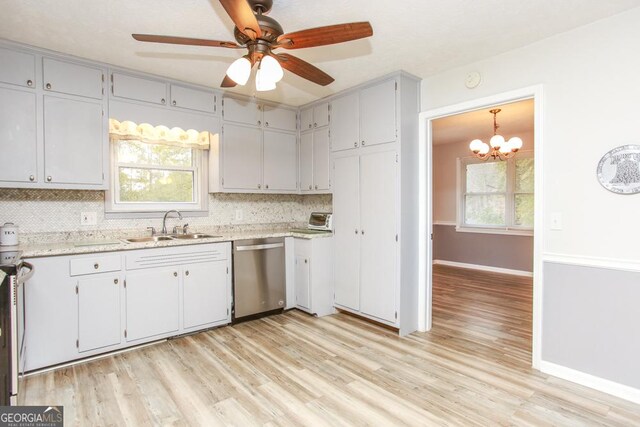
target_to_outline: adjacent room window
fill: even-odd
[[[474,158],[459,159],[459,168],[458,231],[500,232],[518,234],[530,234],[533,229],[534,217],[534,160],[531,153],[521,152],[514,158],[504,161],[484,161]]]
[[[162,212],[172,209],[184,211],[206,211],[206,188],[204,168],[204,155],[207,151],[197,148],[193,148],[187,144],[171,143],[160,141],[150,141],[144,137],[136,138],[134,134],[119,137],[112,135],[111,142],[112,185],[108,194],[108,211],[113,213],[124,212]]]

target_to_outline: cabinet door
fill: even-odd
[[[308,257],[299,255],[295,257],[295,294],[296,306],[300,307],[307,310],[311,310],[310,271],[310,261]]]
[[[248,100],[242,100],[229,97],[225,97],[223,100],[223,117],[225,121],[230,121],[249,125],[258,126],[262,125],[261,116],[261,112],[258,106],[255,102]]]
[[[397,140],[396,129],[396,85],[395,80],[389,80],[376,85],[362,90],[360,97],[360,133],[361,145],[367,146],[393,142]]]
[[[172,84],[171,87],[171,105],[175,107],[212,113],[216,112],[215,93],[212,91],[190,88]]]
[[[355,156],[334,159],[333,217],[334,225],[334,245],[335,303],[354,310],[359,310],[360,302],[360,261],[359,186],[359,157]]]
[[[121,344],[122,329],[121,324],[121,303],[120,299],[121,291],[121,280],[119,275],[110,274],[97,277],[84,277],[78,280],[78,348],[80,352]]]
[[[329,103],[322,103],[317,105],[313,109],[313,113],[314,127],[321,127],[329,125]]]
[[[161,81],[143,78],[115,72],[111,74],[112,86],[112,94],[117,97],[147,102],[162,105],[166,104],[167,90],[167,84]]]
[[[397,287],[397,217],[398,185],[396,155],[395,150],[379,153],[362,155],[360,159],[361,253],[361,275],[360,310],[364,313],[389,322],[395,322]]]
[[[24,91],[0,88],[0,147],[7,158],[0,170],[0,181],[23,182],[37,181],[37,146],[36,117],[36,94],[31,91]]]
[[[0,64],[3,64],[0,68],[0,82],[29,87],[35,87],[36,82],[35,75],[35,55],[3,48],[0,48]]]
[[[103,99],[103,77],[104,73],[102,69],[49,58],[43,58],[43,85],[45,90],[49,91],[62,93],[98,99]]]
[[[314,137],[313,132],[307,132],[300,135],[300,160],[299,164],[300,184],[300,189],[304,192],[313,191],[313,163],[314,141]]]
[[[97,185],[103,183],[103,151],[104,145],[102,103],[58,98],[51,96],[44,96],[44,132],[45,178],[46,182],[58,183]]]
[[[297,138],[295,134],[272,131],[265,130],[263,136],[264,164],[264,189],[269,190],[295,191],[297,188]]]
[[[263,121],[265,127],[295,132],[297,129],[296,123],[297,119],[295,110],[293,110],[267,105],[263,105]]]
[[[261,189],[262,177],[262,139],[261,130],[257,128],[246,127],[229,124],[225,124],[223,128],[223,188],[228,189],[237,189],[256,190]]]
[[[316,190],[329,190],[330,186],[329,178],[330,174],[329,167],[329,158],[330,154],[329,149],[329,132],[328,128],[314,130],[313,143],[313,166],[314,188]]]
[[[127,273],[126,284],[126,319],[127,342],[178,331],[179,327],[179,283],[180,267],[175,267],[141,270]]]
[[[315,108],[311,107],[300,111],[300,129],[301,131],[310,130],[313,128],[313,122],[314,109]]]
[[[359,103],[358,93],[353,93],[334,99],[331,103],[331,121],[330,125],[331,133],[331,148],[333,152],[359,147]]]
[[[230,303],[228,299],[227,272],[227,261],[215,261],[203,263],[186,265],[183,270],[183,327],[187,329],[222,321],[228,319]]]

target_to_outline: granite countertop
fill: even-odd
[[[309,239],[330,237],[333,233],[309,234],[295,231],[294,227],[287,226],[265,227],[236,227],[227,229],[218,227],[214,229],[202,228],[195,230],[190,230],[191,233],[201,233],[210,234],[216,237],[191,240],[167,240],[156,242],[141,242],[133,243],[125,242],[124,239],[129,238],[148,236],[149,235],[139,231],[116,231],[87,233],[83,235],[70,233],[50,233],[28,236],[23,243],[13,249],[21,252],[22,258],[27,258],[95,253],[177,246],[223,242],[247,239],[277,237],[291,237]]]

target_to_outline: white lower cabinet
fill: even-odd
[[[332,256],[333,242],[333,237],[319,237],[310,239],[294,238],[294,259],[295,307],[306,312],[320,316],[334,313],[333,304],[333,260]]]
[[[180,326],[179,317],[179,291],[180,285],[179,268],[164,267],[136,271],[131,273],[127,272],[126,281],[126,338],[128,342],[170,333],[178,331]]]
[[[24,371],[31,371],[180,334],[230,323],[231,289],[231,246],[229,242],[148,249],[87,255],[48,257],[28,259],[34,265],[35,273],[24,286],[25,338]]]

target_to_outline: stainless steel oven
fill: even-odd
[[[22,366],[21,357],[25,354],[24,341],[25,322],[24,311],[24,285],[33,273],[33,267],[30,263],[20,260],[18,256],[8,260],[3,253],[0,268],[1,283],[0,289],[0,405],[17,405],[18,381]]]

